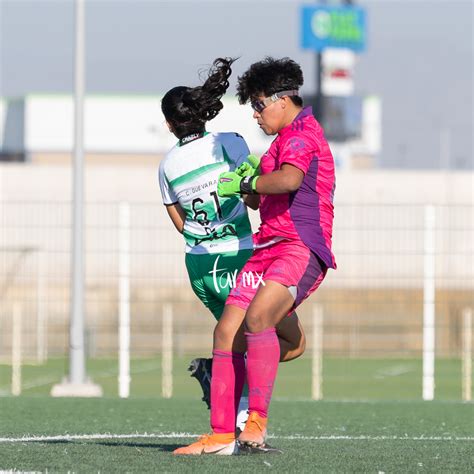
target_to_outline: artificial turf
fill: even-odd
[[[122,400],[114,398],[90,399],[53,399],[49,397],[36,396],[19,398],[7,397],[0,400],[0,470],[47,472],[138,472],[253,472],[270,469],[280,472],[467,472],[474,471],[474,405],[449,402],[354,402],[273,401],[270,414],[269,443],[283,450],[282,454],[239,456],[213,456],[181,457],[173,456],[171,451],[176,447],[190,442],[194,436],[208,430],[208,412],[199,400],[148,398]]]

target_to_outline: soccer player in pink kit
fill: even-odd
[[[239,397],[245,370],[249,389],[249,417],[243,432],[238,436],[239,445],[247,447],[265,447],[268,412],[277,371],[280,352],[275,326],[320,286],[329,268],[337,268],[331,249],[335,180],[334,161],[322,129],[314,117],[310,107],[304,107],[297,91],[303,83],[303,76],[300,66],[289,58],[278,59],[267,58],[251,66],[238,80],[238,97],[241,104],[250,102],[254,112],[253,116],[264,133],[276,136],[269,149],[261,158],[259,167],[250,164],[233,172],[220,174],[218,186],[218,195],[260,194],[261,227],[254,237],[254,252],[239,274],[236,284],[226,301],[226,306],[214,332],[214,350],[213,375],[211,383],[211,425],[213,432],[206,440],[206,453],[227,454],[235,441],[234,429],[235,421],[231,400]],[[199,442],[182,449],[181,454],[200,454]],[[247,350],[247,364],[239,363]],[[259,285],[253,284],[258,279]]]

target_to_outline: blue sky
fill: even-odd
[[[451,0],[395,1],[380,0],[355,2],[367,8],[369,26],[367,51],[359,57],[355,76],[357,93],[380,95],[383,106],[383,152],[378,159],[381,167],[438,169],[442,167],[440,147],[442,136],[449,137],[449,166],[464,169],[473,169],[473,3],[469,0]],[[300,49],[299,6],[317,2],[288,0],[161,1],[157,0],[92,0],[86,2],[87,42],[87,91],[95,93],[161,93],[178,84],[198,85],[197,70],[206,68],[216,56],[241,56],[234,68],[231,90],[235,84],[235,79],[250,64],[266,55],[291,57],[302,65],[305,76],[304,94],[315,90],[316,69],[314,52]],[[73,54],[74,2],[70,0],[0,0],[0,96],[17,96],[32,92],[73,92]]]

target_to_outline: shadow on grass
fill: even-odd
[[[173,451],[179,447],[183,446],[183,444],[169,444],[151,443],[129,442],[123,442],[121,441],[117,442],[113,442],[95,441],[94,444],[111,447],[127,447],[144,448],[148,448],[157,449],[161,451],[169,452]]]
[[[132,442],[118,441],[113,442],[99,441],[94,441],[66,440],[33,440],[32,443],[47,444],[51,445],[60,444],[83,444],[81,445],[92,444],[99,445],[109,447],[130,447],[140,449],[150,448],[165,452],[171,452],[185,444],[171,444],[149,443]]]

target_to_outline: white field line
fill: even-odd
[[[72,435],[72,434],[48,436],[38,435],[25,436],[17,438],[0,437],[0,443],[14,443],[37,442],[60,441],[73,441],[131,439],[173,439],[194,438],[200,435],[184,432],[172,432],[170,433],[141,433],[119,434],[106,433],[102,434],[82,434]],[[402,436],[385,436],[357,435],[353,436],[347,435],[331,435],[309,436],[295,434],[290,436],[268,436],[269,439],[286,440],[337,441],[388,441],[392,440],[411,441],[474,441],[474,436],[410,436],[406,435]]]

